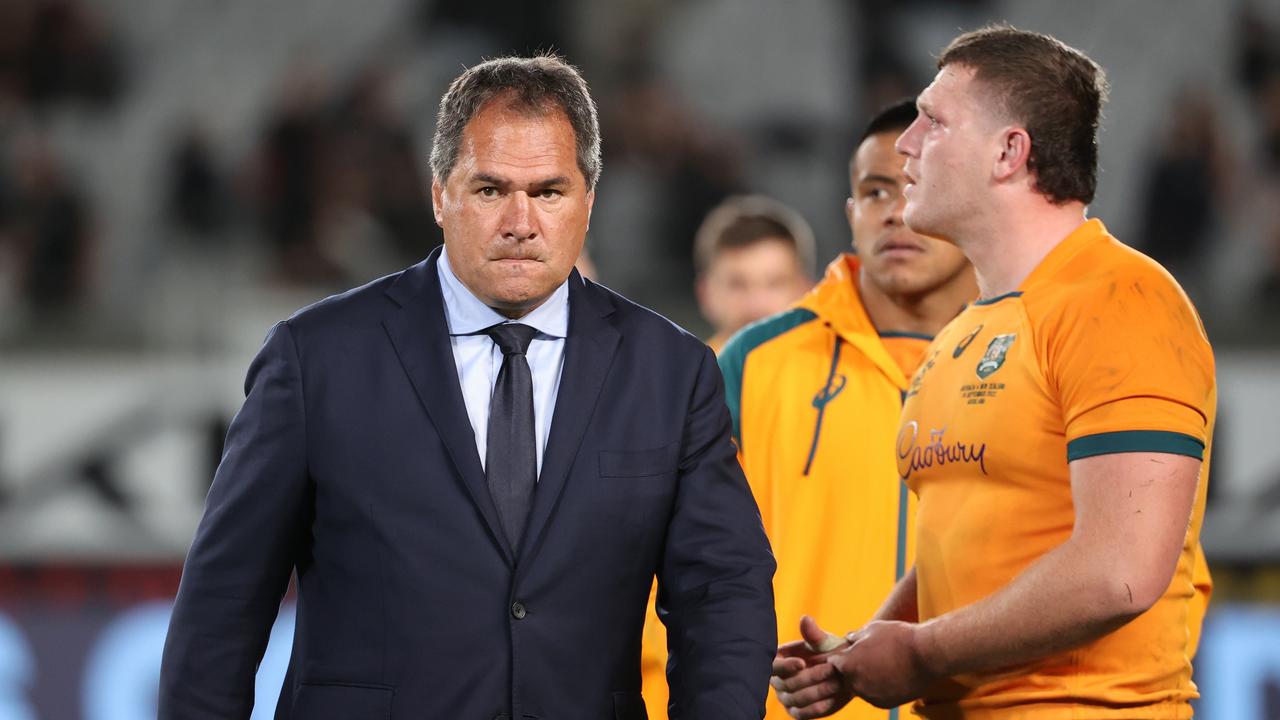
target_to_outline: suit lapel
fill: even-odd
[[[568,473],[577,456],[620,340],[620,334],[605,318],[613,312],[612,302],[599,289],[587,282],[574,270],[569,279],[570,320],[560,384],[543,463],[520,553],[521,562],[532,556],[539,545],[546,526],[564,489]]]
[[[387,315],[383,323],[413,387],[445,445],[459,476],[509,564],[513,564],[514,558],[499,521],[479,458],[458,379],[445,316],[436,263],[441,251],[438,247],[426,260],[405,271],[388,290],[387,295],[400,306]]]

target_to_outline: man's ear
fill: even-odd
[[[1022,127],[1008,127],[1001,131],[999,154],[997,158],[993,172],[994,178],[998,181],[1008,180],[1024,170],[1029,170],[1028,166],[1031,148],[1031,139],[1026,129]]]
[[[851,243],[850,247],[856,255],[858,251],[857,242],[857,238],[854,232],[854,217],[856,200],[853,196],[846,198],[845,209],[845,214],[848,226],[850,230]]]
[[[432,202],[435,221],[438,226],[443,227],[443,212],[442,208],[443,200],[443,188],[441,184],[438,180],[433,179],[431,189]]]

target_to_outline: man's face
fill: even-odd
[[[905,172],[909,183],[904,190],[906,201],[903,214],[906,224],[919,233],[950,240],[967,221],[984,211],[984,197],[991,189],[993,163],[998,156],[998,144],[993,144],[994,117],[981,106],[991,100],[974,79],[975,70],[961,65],[947,65],[917,99],[918,117],[897,140],[897,151],[906,156]]]
[[[747,324],[783,311],[809,288],[810,284],[791,242],[785,238],[763,238],[746,246],[723,250],[717,254],[698,284],[698,298],[703,314],[715,328],[717,334],[735,332]]]
[[[456,163],[445,182],[433,181],[432,196],[436,221],[443,229],[446,249],[455,274],[478,299],[508,317],[520,317],[541,304],[567,278],[583,246],[594,196],[577,164],[575,136],[567,116],[557,108],[536,115],[509,107],[502,97],[487,102],[466,125]]]
[[[935,290],[969,269],[969,262],[954,244],[913,233],[903,222],[904,197],[903,190],[909,181],[904,172],[904,158],[895,151],[896,132],[872,134],[864,140],[855,153],[851,169],[852,196],[846,202],[846,213],[854,239],[854,246],[861,263],[862,277],[887,295],[921,296]]]

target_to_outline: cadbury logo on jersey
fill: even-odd
[[[909,479],[916,471],[956,463],[976,463],[983,474],[987,474],[985,463],[986,444],[968,444],[961,441],[947,442],[944,437],[947,428],[930,430],[928,439],[922,444],[918,444],[920,432],[917,421],[912,420],[902,426],[897,441],[898,471],[903,480]]]
[[[1008,350],[1016,338],[1016,333],[1010,333],[997,336],[991,340],[984,355],[980,360],[976,368],[976,374],[981,379],[985,379],[996,372],[1004,363]]]

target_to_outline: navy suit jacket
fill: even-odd
[[[255,672],[292,572],[298,576],[297,623],[290,664],[277,706],[277,719],[331,720],[644,718],[639,669],[642,625],[652,578],[659,579],[659,612],[668,629],[672,718],[761,718],[776,641],[771,579],[775,566],[754,501],[735,457],[719,368],[703,343],[661,317],[577,275],[569,277],[570,320],[562,377],[539,482],[519,555],[506,543],[470,429],[448,336],[436,267],[439,250],[415,267],[313,305],[274,327],[247,374],[245,402],[233,423],[181,581],[164,652],[158,707],[161,720],[228,720],[250,716]]]

